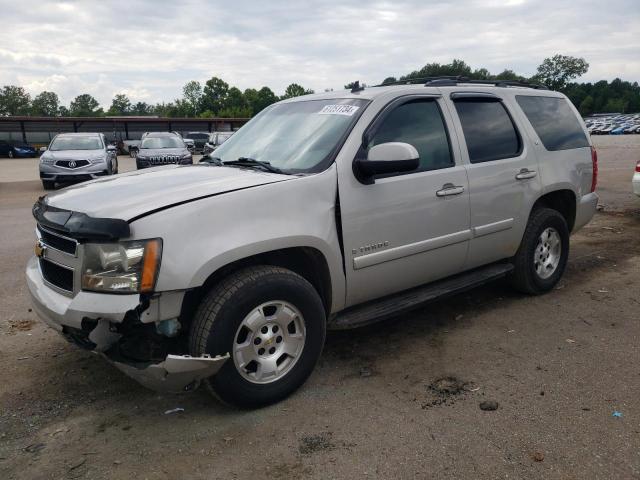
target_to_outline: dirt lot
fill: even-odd
[[[32,252],[34,222],[30,214],[31,205],[42,192],[37,178],[11,178],[11,162],[0,159],[0,363],[0,478],[137,478],[160,479],[189,478],[215,479],[252,478],[476,478],[619,479],[640,478],[640,201],[630,193],[633,166],[640,157],[640,136],[595,137],[600,159],[600,195],[604,208],[587,227],[573,237],[568,271],[555,292],[534,298],[516,294],[499,282],[366,329],[330,334],[320,365],[307,384],[287,401],[258,411],[238,411],[221,406],[203,391],[182,395],[159,395],[142,388],[96,356],[73,347],[41,323],[30,310],[22,269]],[[499,403],[496,411],[481,411],[479,404],[488,399]],[[183,413],[164,414],[175,407],[185,408]],[[33,175],[24,167],[20,176]]]

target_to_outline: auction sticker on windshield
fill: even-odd
[[[359,108],[358,106],[348,105],[325,105],[319,113],[320,114],[326,114],[339,115],[352,116]]]

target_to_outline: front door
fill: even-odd
[[[443,114],[441,100],[432,96],[409,96],[389,104],[370,126],[358,155],[365,155],[372,146],[388,142],[404,142],[413,145],[420,155],[420,166],[417,171],[387,175],[376,178],[374,184],[361,184],[346,165],[341,168],[339,185],[340,209],[342,219],[347,285],[346,306],[353,305],[388,294],[404,290],[461,271],[465,265],[470,234],[467,175],[464,165],[460,164],[458,151],[452,148],[451,129]]]

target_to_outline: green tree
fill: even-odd
[[[397,80],[395,77],[391,76],[386,78],[385,78],[382,83],[383,84],[389,84],[397,82]]]
[[[144,116],[153,114],[153,107],[145,102],[137,102],[131,107],[130,111],[132,115]]]
[[[41,116],[52,117],[57,115],[59,111],[59,97],[55,92],[43,91],[34,98],[31,105],[31,114],[35,116]]]
[[[217,114],[224,106],[229,89],[229,85],[221,79],[217,77],[213,77],[207,81],[203,89],[202,104],[202,110],[210,110]]]
[[[59,106],[57,115],[61,117],[66,117],[70,116],[70,112],[68,107],[62,105],[60,106]]]
[[[94,116],[102,113],[101,109],[99,109],[99,103],[94,97],[89,94],[81,94],[76,97],[70,104],[69,108],[71,116]]]
[[[589,65],[585,59],[557,54],[552,57],[544,59],[542,64],[537,69],[537,73],[534,78],[539,80],[551,89],[560,91],[564,89],[569,80],[579,77],[588,71]]]
[[[183,90],[183,98],[190,107],[190,114],[195,117],[197,117],[201,109],[202,102],[203,92],[201,84],[197,81],[190,81],[184,85]]]
[[[111,106],[107,112],[108,115],[115,116],[122,116],[130,114],[131,110],[131,103],[128,97],[124,94],[116,94],[113,99]]]
[[[304,95],[314,93],[314,91],[310,89],[306,89],[300,85],[295,83],[291,83],[285,90],[285,94],[280,98],[286,99]]]
[[[455,58],[450,64],[445,64],[433,63],[427,64],[419,70],[412,72],[405,76],[400,77],[400,80],[410,80],[415,78],[449,76],[457,76],[472,77],[472,71],[470,67],[463,61]]]
[[[587,116],[593,113],[594,102],[593,98],[589,94],[579,105],[579,111],[581,115],[586,116]]]
[[[11,85],[6,85],[0,91],[0,115],[26,115],[30,112],[31,99],[29,94],[22,87]]]
[[[253,107],[253,114],[255,115],[268,106],[278,101],[278,98],[274,92],[268,87],[264,86],[258,91],[258,95],[257,102]]]

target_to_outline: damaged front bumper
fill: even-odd
[[[195,389],[201,381],[216,374],[229,357],[229,355],[212,357],[205,355],[198,357],[192,357],[188,355],[177,355],[169,354],[163,362],[140,367],[111,359],[105,355],[118,369],[144,386],[153,390],[165,392],[181,392]]]
[[[123,372],[144,386],[157,391],[178,392],[194,389],[200,381],[216,374],[230,355],[211,357],[207,355],[193,357],[186,355],[167,354],[165,360],[158,363],[130,361],[117,353],[117,346],[123,337],[121,326],[127,317],[134,312],[138,315],[140,304],[140,296],[136,294],[130,295],[112,295],[80,291],[72,297],[60,293],[45,284],[38,265],[37,258],[33,257],[27,264],[26,275],[28,288],[36,314],[49,326],[59,332],[67,339],[87,349],[101,354]],[[140,324],[150,326],[156,322],[177,316],[176,308],[171,308],[156,298],[140,315]],[[176,296],[176,293],[165,295],[168,299]],[[170,303],[177,303],[175,297]]]

